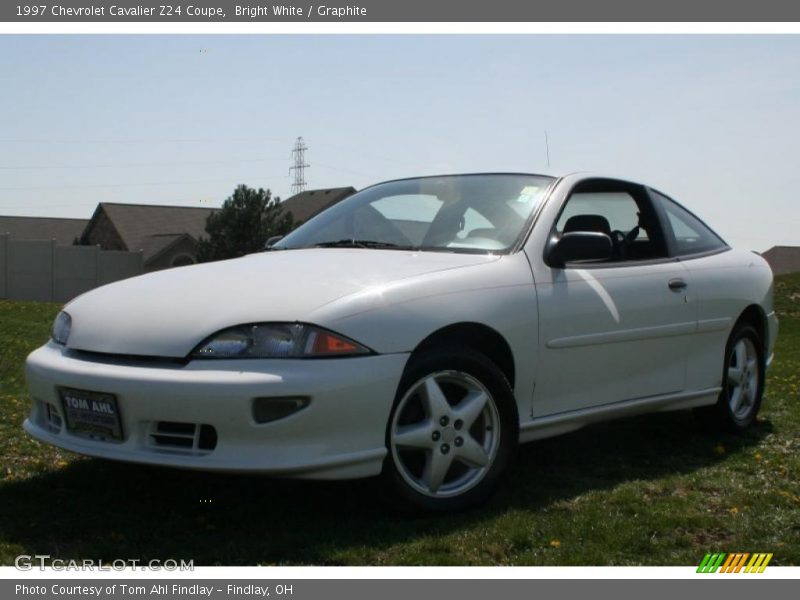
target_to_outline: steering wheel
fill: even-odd
[[[638,236],[641,231],[638,225],[631,230],[627,234],[619,230],[613,230],[611,233],[612,240],[616,249],[617,249],[620,258],[625,259],[627,255],[627,248]]]

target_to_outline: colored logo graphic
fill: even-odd
[[[722,573],[763,573],[767,566],[773,556],[773,553],[716,553],[714,554],[706,554],[697,569],[697,573],[713,573],[717,572]]]

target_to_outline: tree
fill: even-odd
[[[238,257],[263,250],[267,239],[273,236],[287,234],[292,228],[293,219],[290,213],[285,214],[281,211],[279,198],[272,198],[270,191],[262,189],[256,190],[240,184],[224,203],[221,209],[208,216],[205,229],[208,236],[199,239],[198,260],[204,262]]]

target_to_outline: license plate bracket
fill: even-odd
[[[61,399],[67,430],[76,435],[98,440],[119,442],[123,440],[123,434],[120,415],[116,396],[108,393],[68,388],[58,388]]]

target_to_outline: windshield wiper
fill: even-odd
[[[410,246],[402,246],[393,243],[370,240],[350,239],[341,239],[341,240],[321,242],[314,244],[314,247],[326,248],[347,247],[386,249],[414,249]]]

